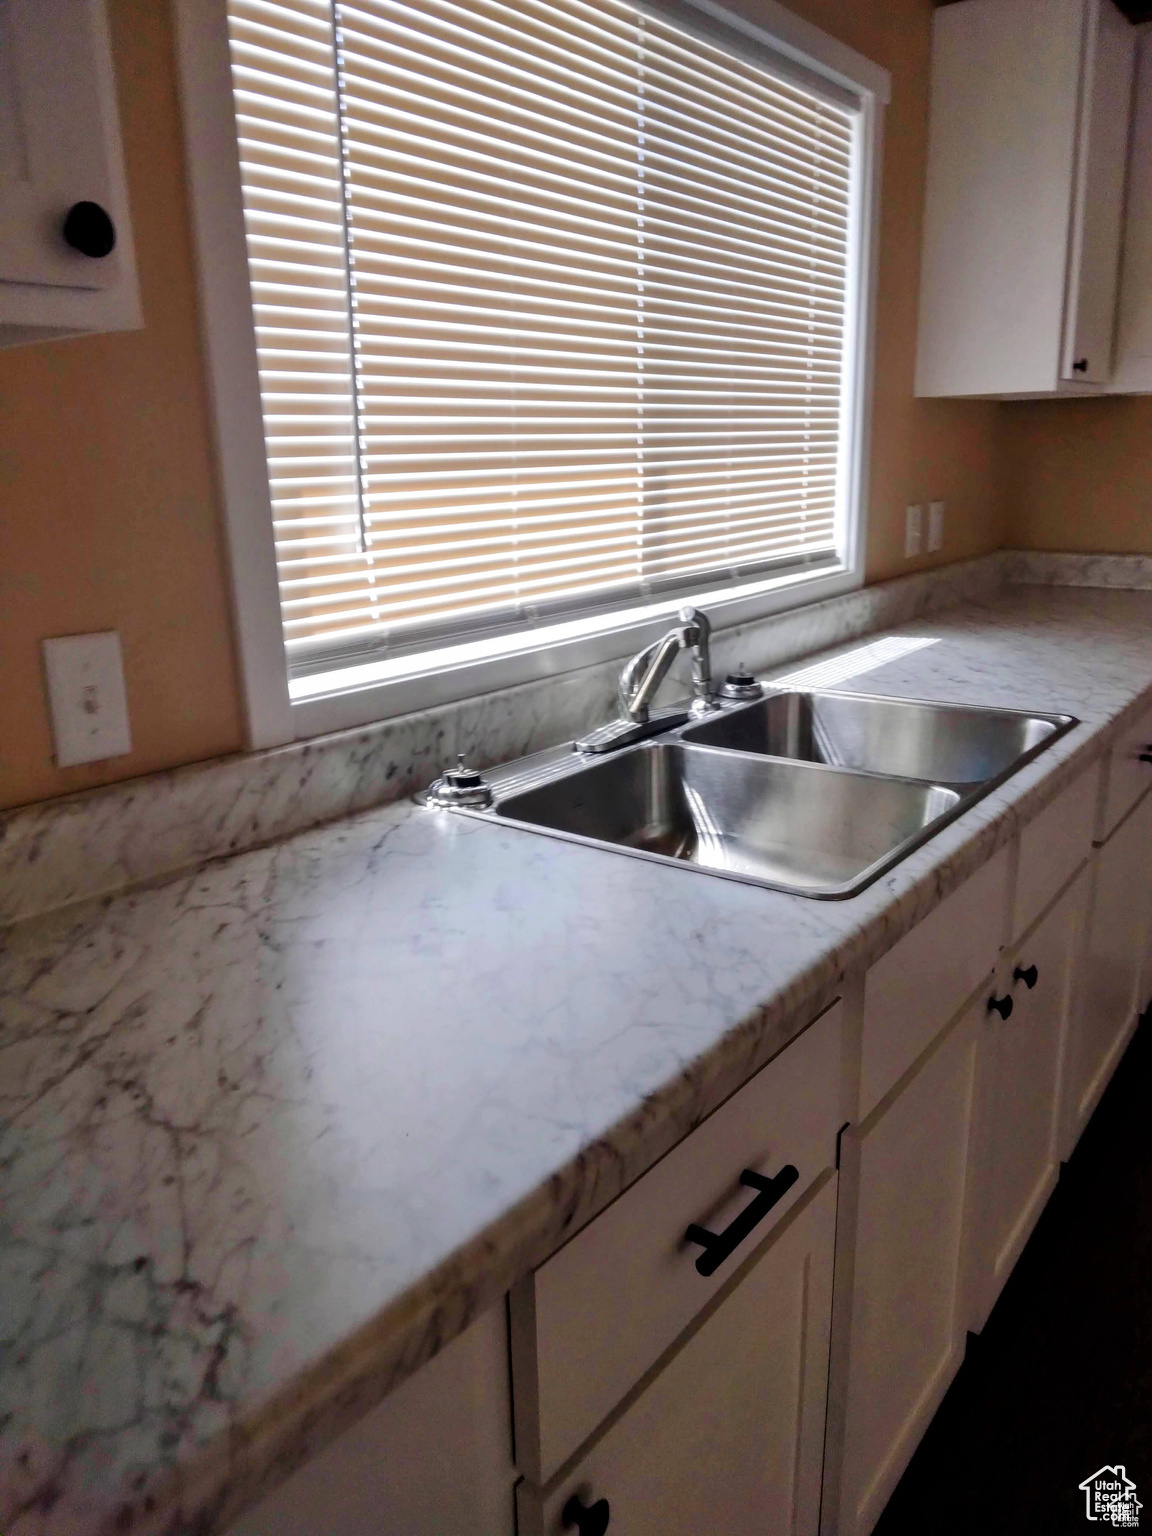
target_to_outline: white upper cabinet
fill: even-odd
[[[1137,32],[1109,0],[960,0],[935,13],[916,393],[922,396],[1035,396],[1101,392],[1111,381]]]
[[[1068,299],[1061,378],[1105,385],[1111,378],[1136,39],[1133,27],[1109,0],[1098,0],[1087,7],[1084,48],[1083,85],[1069,268]]]
[[[1134,111],[1132,121],[1117,333],[1117,355],[1110,393],[1152,393],[1152,29],[1145,28],[1138,46]]]
[[[81,333],[132,328],[141,322],[107,23],[101,0],[0,0],[0,345]]]

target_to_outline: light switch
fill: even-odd
[[[53,638],[42,642],[57,766],[65,767],[122,755],[132,750],[120,642],[118,632],[109,632]]]
[[[937,552],[943,547],[945,502],[941,501],[933,501],[928,504],[928,532],[927,547],[930,552]]]
[[[923,546],[923,510],[921,504],[917,504],[906,507],[905,558],[911,558],[920,554]]]

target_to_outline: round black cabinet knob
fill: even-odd
[[[582,1536],[604,1536],[608,1529],[610,1520],[610,1508],[607,1500],[602,1498],[590,1506],[586,1506],[578,1495],[573,1494],[564,1505],[561,1517],[563,1526],[567,1529],[574,1529]]]
[[[1034,988],[1038,980],[1038,967],[1033,964],[1025,968],[1017,965],[1014,970],[1014,980],[1024,982],[1029,990]]]
[[[1000,998],[992,997],[988,1000],[988,1011],[998,1013],[1002,1020],[1007,1020],[1013,1012],[1013,998],[1009,995]]]
[[[1072,370],[1081,373],[1086,373],[1088,368],[1088,358],[1084,357],[1076,360],[1072,364]]]
[[[116,243],[116,233],[112,219],[102,205],[89,201],[76,202],[68,211],[62,225],[63,238],[70,247],[90,258],[103,258],[111,253]]]

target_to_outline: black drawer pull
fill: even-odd
[[[1019,965],[1015,967],[1013,975],[1014,981],[1022,981],[1030,991],[1038,982],[1038,968],[1034,963],[1026,968]]]
[[[711,1276],[768,1214],[800,1176],[798,1170],[791,1164],[784,1166],[774,1178],[768,1178],[748,1169],[741,1171],[740,1184],[759,1191],[756,1198],[719,1234],[712,1233],[696,1224],[689,1225],[685,1234],[686,1241],[703,1245],[705,1251],[696,1261],[696,1268],[702,1276]]]
[[[1001,998],[990,997],[987,1006],[989,1012],[997,1012],[1003,1020],[1007,1020],[1013,1012],[1013,999],[1009,994]]]
[[[1152,744],[1138,754],[1138,761],[1146,763],[1152,763]]]
[[[586,1506],[577,1494],[573,1494],[564,1505],[561,1515],[562,1525],[567,1529],[575,1528],[581,1536],[605,1536],[610,1522],[610,1507],[608,1501],[602,1498],[590,1506]]]

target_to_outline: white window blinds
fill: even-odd
[[[617,0],[360,0],[228,0],[234,89],[283,621],[291,663],[306,670],[320,661],[534,623],[689,588],[698,593],[789,567],[833,564],[843,529],[855,115],[848,100],[671,10]]]

